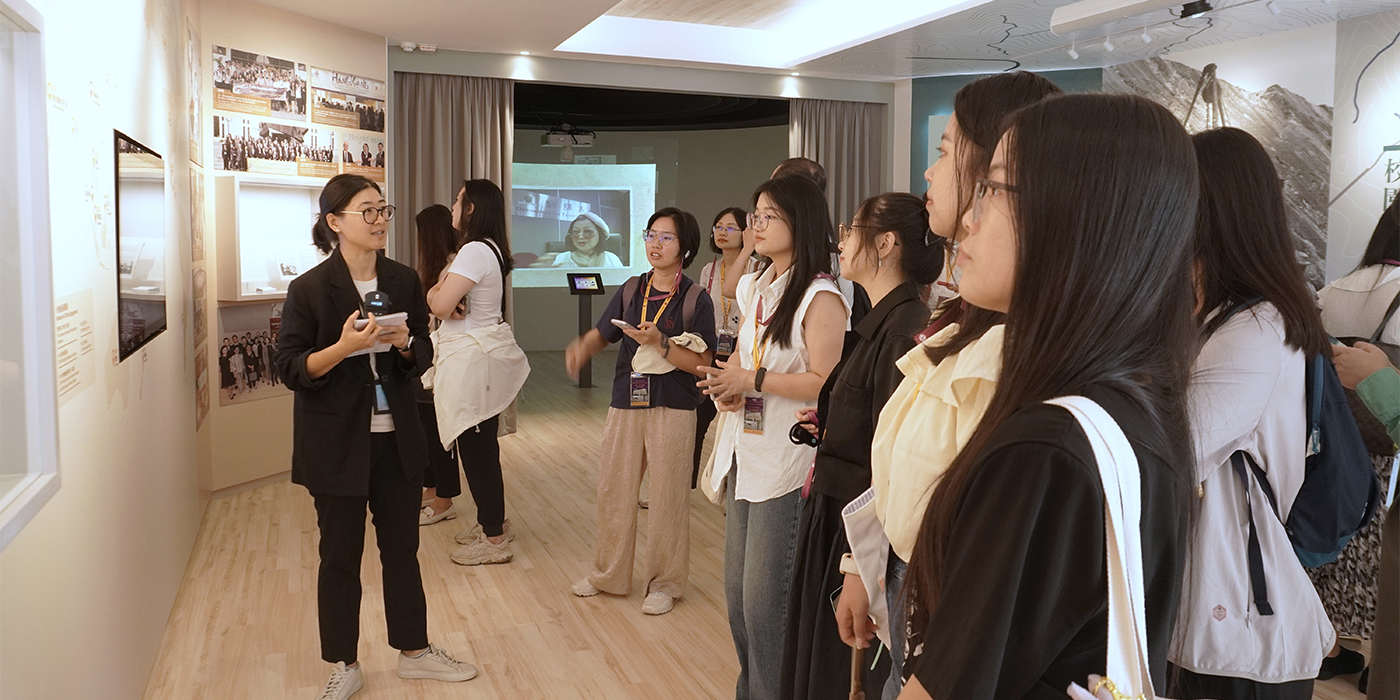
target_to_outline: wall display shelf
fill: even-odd
[[[217,298],[222,302],[237,302],[279,300],[284,298],[290,281],[325,259],[311,242],[311,228],[319,211],[318,198],[324,183],[295,177],[247,174],[215,176],[216,233],[218,254]]]

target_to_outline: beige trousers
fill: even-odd
[[[643,472],[650,472],[647,552],[644,577],[646,593],[661,591],[676,599],[682,596],[688,575],[690,486],[696,411],[660,407],[645,409],[609,409],[603,435],[597,495],[598,526],[595,565],[587,580],[600,591],[623,596],[631,592],[639,507],[637,503]]]

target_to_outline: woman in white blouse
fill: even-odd
[[[1321,352],[1330,356],[1329,343],[1287,225],[1281,182],[1267,152],[1250,134],[1228,127],[1194,135],[1203,196],[1196,238],[1197,285],[1204,344],[1193,366],[1189,403],[1197,472],[1197,518],[1170,661],[1181,669],[1167,695],[1179,698],[1309,699],[1320,663],[1336,637],[1316,592],[1283,529],[1304,477],[1306,450],[1305,364]],[[1264,580],[1254,580],[1249,567],[1249,520],[1256,528]],[[1265,486],[1275,494],[1278,515],[1269,507]],[[1251,461],[1259,467],[1258,475],[1246,464]]]
[[[735,697],[739,700],[767,700],[778,696],[802,488],[811,467],[815,449],[789,440],[794,412],[816,400],[828,375],[838,363],[850,310],[831,273],[832,225],[824,194],[808,179],[784,176],[762,184],[755,193],[755,212],[749,218],[757,252],[772,261],[766,268],[741,278],[736,299],[744,319],[731,360],[707,369],[711,376],[699,383],[722,411],[738,413],[726,420],[715,450],[716,467],[712,476],[716,492],[726,492],[726,594],[729,620],[740,665]]]

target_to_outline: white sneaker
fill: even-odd
[[[571,585],[571,590],[573,594],[579,597],[591,597],[597,595],[603,591],[593,586],[586,577]]]
[[[509,541],[505,540],[499,543],[493,543],[483,535],[473,542],[460,546],[450,554],[450,559],[457,564],[468,566],[487,564],[502,564],[511,561],[513,557]]]
[[[437,647],[430,645],[427,651],[417,658],[400,653],[397,672],[399,677],[405,679],[421,679],[451,682],[460,682],[470,680],[478,675],[478,670],[472,665],[456,660]]]
[[[642,607],[643,613],[649,615],[662,615],[672,610],[674,606],[674,599],[668,594],[661,592],[651,592],[645,598]]]
[[[454,541],[460,544],[469,544],[475,541],[481,537],[483,533],[483,527],[478,523],[474,523],[469,527],[464,529],[454,536]],[[503,522],[503,536],[505,542],[512,542],[516,539],[511,526],[511,522],[508,519]]]
[[[363,674],[359,666],[349,667],[343,662],[339,662],[332,668],[332,673],[323,692],[318,696],[318,700],[346,700],[363,688],[364,684]]]
[[[458,516],[455,510],[455,504],[450,504],[447,508],[440,512],[434,512],[431,505],[426,505],[421,508],[419,525],[424,526],[434,524],[441,521],[454,519]]]

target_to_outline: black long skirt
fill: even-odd
[[[850,691],[851,649],[841,640],[834,612],[834,600],[845,579],[838,569],[841,556],[850,551],[840,513],[844,504],[824,494],[814,493],[805,501],[800,520],[795,553],[780,697],[790,700],[848,700]],[[881,652],[875,667],[871,668],[878,642],[865,651],[863,687],[867,698],[878,699],[889,672],[889,651]]]

